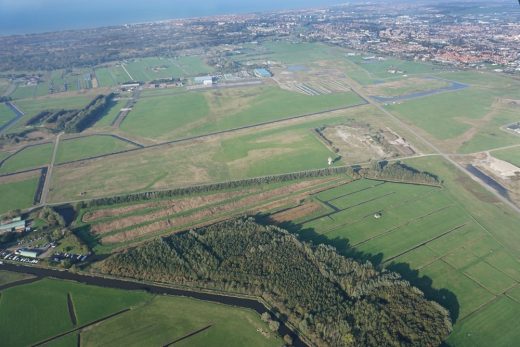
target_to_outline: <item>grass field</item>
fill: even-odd
[[[352,93],[348,93],[314,96],[308,96],[283,90],[273,87],[256,87],[244,89],[232,89],[155,97],[141,98],[132,111],[121,125],[121,129],[129,133],[144,137],[169,139],[197,135],[254,124],[287,118],[292,116],[352,105],[363,102],[358,96]]]
[[[520,152],[519,148],[510,148],[512,149],[507,149],[503,150],[495,151],[492,152],[492,156],[505,161],[509,162],[514,165],[518,167],[520,167]]]
[[[56,157],[56,163],[61,163],[109,153],[111,153],[128,149],[135,148],[135,146],[111,136],[98,136],[97,135],[62,141],[61,140]]]
[[[511,211],[502,207],[480,186],[460,174],[441,159],[423,158],[409,160],[411,166],[439,174],[445,182],[445,188],[427,187],[366,180],[356,181],[315,195],[313,199],[323,205],[320,213],[296,220],[292,227],[306,239],[331,243],[346,254],[362,259],[367,259],[400,272],[407,279],[449,309],[456,323],[454,333],[447,342],[456,346],[508,346],[520,336],[508,321],[520,313],[520,301],[514,301],[520,281],[520,261],[516,255],[520,253],[520,236],[515,231],[520,219]],[[383,214],[380,219],[373,218],[377,212]],[[464,338],[469,334],[475,334],[471,339]],[[497,338],[498,344],[492,342]]]
[[[30,179],[6,183],[0,183],[0,214],[16,209],[21,209],[30,207],[33,203],[35,193],[39,179],[38,177]]]
[[[74,306],[78,325],[82,325],[124,309],[132,307],[142,302],[148,298],[147,294],[140,292],[129,292],[85,285],[72,282],[45,279],[40,281],[7,289],[1,293],[0,310],[0,335],[4,346],[16,346],[33,344],[44,339],[69,330],[74,327],[69,315],[67,303],[67,294],[70,293]],[[29,329],[20,329],[21,326],[31,327]]]
[[[424,92],[446,87],[450,86],[450,82],[444,80],[429,78],[423,78],[411,77],[395,81],[371,85],[365,88],[372,95],[388,97],[392,97],[406,95],[413,93]]]
[[[271,60],[287,64],[297,64],[323,60],[330,60],[341,54],[342,50],[338,48],[319,43],[294,43],[279,41],[267,41],[260,44],[248,44],[244,45],[244,53],[233,58],[240,61],[254,61],[263,62],[266,60]]]
[[[39,145],[28,147],[24,149],[12,157],[6,160],[0,168],[0,173],[7,173],[21,171],[27,169],[40,167],[49,164],[52,154],[53,148],[53,144],[49,143],[47,144]]]
[[[387,109],[426,131],[437,139],[442,140],[453,138],[462,134],[471,128],[470,124],[464,123],[463,119],[479,119],[485,116],[489,112],[494,96],[485,91],[475,90],[471,89],[457,92],[440,94],[405,102],[395,105],[388,106]]]
[[[34,276],[24,274],[0,270],[0,286],[2,286],[11,283],[17,282],[26,279],[32,278]]]
[[[42,111],[52,109],[76,109],[81,108],[88,104],[94,96],[84,95],[78,96],[51,96],[34,99],[30,99],[16,100],[16,105],[26,114],[9,130],[14,132],[23,129],[28,119]]]
[[[247,310],[185,298],[157,296],[153,296],[144,292],[126,291],[51,279],[44,279],[36,282],[11,288],[1,292],[0,309],[0,338],[4,347],[31,345],[48,338],[128,308],[131,310],[81,332],[81,345],[86,346],[112,345],[116,340],[118,345],[165,345],[198,329],[211,325],[209,329],[182,342],[198,346],[217,345],[238,346],[244,343],[261,346],[279,345],[282,341],[276,336],[264,337],[257,329],[268,331],[267,326],[255,312]],[[76,346],[77,334],[73,333],[52,342],[49,346]],[[73,325],[68,309],[67,294],[71,297],[78,324]]]
[[[126,192],[194,185],[203,183],[243,178],[260,175],[282,173],[308,169],[327,167],[327,158],[334,155],[312,135],[311,129],[328,124],[336,124],[344,121],[347,117],[356,115],[362,117],[371,112],[365,106],[318,119],[294,121],[271,128],[249,130],[243,133],[202,140],[195,143],[180,143],[175,145],[146,149],[88,162],[80,166],[68,165],[55,168],[50,198],[55,202],[86,197],[102,196]]]
[[[10,121],[15,117],[15,115],[11,109],[3,103],[0,103],[0,127],[1,127],[6,124]]]
[[[510,99],[520,99],[520,83],[512,78],[491,74],[469,71],[467,72],[445,73],[435,74],[438,76],[469,84],[470,88],[461,91],[444,93],[406,101],[387,106],[387,109],[397,116],[418,128],[440,147],[449,152],[470,153],[493,149],[520,143],[520,137],[505,132],[499,129],[504,125],[512,123],[518,119],[518,108]]]
[[[345,68],[347,75],[362,85],[368,85],[391,81],[402,80],[411,75],[425,75],[434,73],[439,71],[439,68],[427,63],[420,63],[408,61],[387,57],[383,60],[365,60],[362,58],[371,54],[362,54],[364,55],[348,56],[338,62]],[[404,72],[403,74],[392,74],[388,70],[400,70]]]
[[[174,58],[152,57],[135,59],[122,63],[130,75],[127,74],[120,64],[96,68],[95,73],[98,79],[100,86],[107,87],[118,85],[132,80],[130,76],[136,81],[147,82],[154,80],[161,79],[182,78],[199,75],[212,72],[213,68],[207,65],[200,56],[181,56]]]
[[[236,308],[179,297],[155,297],[150,303],[99,325],[81,335],[81,346],[101,346],[112,345],[116,340],[119,345],[130,346],[163,346],[204,327],[211,326],[207,330],[174,344],[181,346],[278,346],[283,342],[271,333],[268,337],[263,336],[257,329],[268,331],[267,326],[256,313],[248,310]]]
[[[109,127],[119,114],[120,110],[126,106],[128,100],[123,99],[116,101],[112,101],[110,106],[102,115],[98,121],[94,124],[93,128],[97,129]]]
[[[47,95],[65,92],[76,91],[92,88],[92,84],[87,74],[90,74],[90,69],[78,69],[66,70],[60,69],[51,71],[41,72],[41,78],[37,85],[31,86],[21,84],[17,85],[16,89],[10,96],[14,99],[22,99],[45,96]]]

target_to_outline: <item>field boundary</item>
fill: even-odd
[[[127,312],[131,310],[128,308],[123,310],[122,310],[101,318],[89,323],[87,323],[79,327],[67,331],[51,337],[31,345],[33,347],[42,346],[52,341],[72,333],[104,321],[109,319]]]
[[[414,250],[423,246],[450,233],[459,229],[465,226],[468,223],[464,223],[460,225],[450,229],[444,232],[443,233],[432,238],[422,242],[410,248],[405,251],[400,253],[385,260],[382,264],[386,264],[399,257]]]
[[[185,335],[171,342],[164,345],[164,347],[169,347],[176,343],[189,338],[202,332],[212,327],[214,325],[212,324],[211,324],[192,332]]]

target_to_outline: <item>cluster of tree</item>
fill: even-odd
[[[85,204],[89,207],[119,204],[144,200],[162,199],[171,197],[195,194],[227,189],[231,189],[254,185],[268,184],[307,178],[319,177],[345,173],[347,174],[352,173],[352,169],[348,167],[334,167],[324,169],[310,170],[286,174],[274,175],[253,178],[219,183],[200,185],[169,190],[139,193],[110,197],[91,200]]]
[[[165,84],[172,83],[176,83],[181,82],[181,80],[180,78],[172,77],[171,78],[167,78],[155,79],[151,81],[150,80],[150,84],[158,84],[167,83]]]
[[[335,146],[334,146],[333,142],[328,139],[323,133],[323,132],[326,128],[325,126],[323,127],[315,128],[314,130],[316,133],[319,139],[321,140],[327,145],[331,148],[337,153],[339,153],[339,148],[338,148]]]
[[[79,110],[46,110],[41,112],[29,119],[26,123],[26,125],[32,126],[40,124],[52,125],[57,130],[64,131],[70,133],[82,131],[94,124],[102,115],[111,104],[111,101],[115,94],[112,93],[107,95],[98,95],[86,106]]]
[[[46,222],[48,226],[53,227],[63,227],[66,225],[65,221],[61,215],[53,209],[51,207],[45,206],[39,212],[38,217]]]
[[[392,180],[402,182],[433,185],[441,185],[438,176],[425,171],[420,171],[416,169],[398,161],[393,163],[391,163],[384,161],[373,162],[372,167],[359,170],[359,175],[368,178],[386,180]]]
[[[33,132],[35,132],[35,129],[25,129],[19,132],[7,133],[0,135],[0,146],[2,146],[8,144],[15,144],[19,143],[23,141],[35,141],[44,140],[43,136],[34,136],[28,137],[27,135]]]
[[[427,300],[421,291],[402,279],[397,273],[376,270],[370,263],[360,263],[339,255],[333,247],[324,245],[315,246],[301,242],[293,235],[278,227],[260,225],[250,218],[241,218],[155,240],[149,243],[112,256],[95,266],[96,270],[106,274],[156,282],[169,283],[257,296],[262,298],[277,311],[280,319],[288,321],[315,345],[346,346],[438,346],[453,329],[448,311],[436,303]]]
[[[9,96],[0,96],[0,103],[12,101],[12,98]]]

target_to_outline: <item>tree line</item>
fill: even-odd
[[[353,170],[348,167],[335,167],[329,168],[303,171],[286,174],[264,176],[246,179],[209,184],[199,185],[189,187],[185,187],[168,190],[148,192],[130,194],[104,198],[94,199],[85,203],[83,207],[90,207],[119,204],[147,200],[162,199],[179,196],[210,192],[220,190],[232,189],[254,185],[270,184],[307,178],[321,177],[339,174],[347,174]]]
[[[94,270],[107,274],[143,280],[177,284],[261,297],[276,310],[278,319],[288,321],[317,346],[439,346],[451,331],[452,327],[448,312],[438,304],[427,300],[419,289],[413,287],[396,273],[385,270],[379,271],[369,263],[361,263],[338,254],[333,247],[325,245],[312,245],[302,242],[288,232],[275,226],[260,225],[251,218],[240,218],[156,240],[110,257],[94,266]]]
[[[322,177],[343,174],[347,175],[356,179],[367,178],[398,181],[402,182],[420,184],[439,185],[440,183],[437,177],[427,172],[419,171],[399,162],[390,164],[379,162],[368,168],[345,166],[303,171],[285,174],[273,175],[252,178],[218,183],[199,185],[159,191],[136,193],[104,198],[94,199],[80,204],[79,208],[102,206],[119,204],[158,199],[165,199],[169,198],[229,189],[233,189],[255,185],[269,184],[309,178]]]
[[[72,133],[80,132],[93,125],[103,114],[109,107],[115,94],[112,93],[107,95],[98,95],[87,105],[83,108],[78,110],[45,110],[30,118],[25,124],[29,126],[33,126],[42,124],[51,125],[57,130]]]

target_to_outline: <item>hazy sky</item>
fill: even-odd
[[[139,1],[131,0],[0,0],[0,34],[26,33],[47,31],[74,28],[80,28],[163,19],[202,16],[217,14],[250,12],[292,8],[313,7],[344,3],[346,0],[192,0],[143,0]]]

